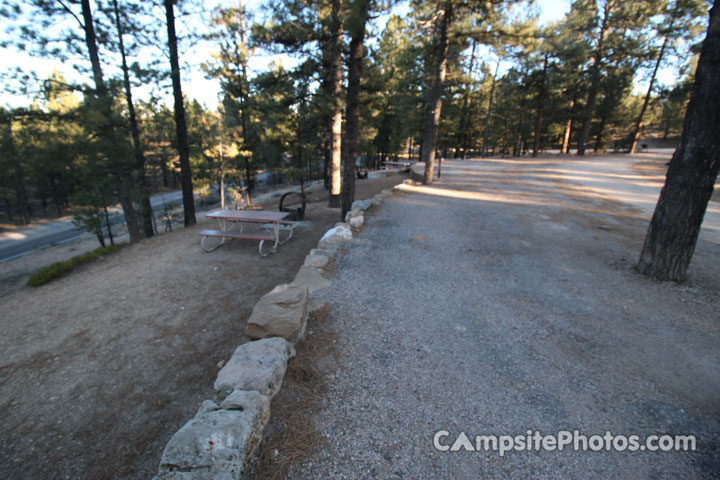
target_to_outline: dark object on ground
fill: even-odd
[[[360,167],[356,168],[356,174],[358,179],[367,179],[369,174],[368,169],[365,167]]]
[[[281,196],[279,204],[279,211],[291,213],[287,218],[287,220],[297,221],[303,220],[306,206],[306,199],[303,194],[296,192],[288,192]]]

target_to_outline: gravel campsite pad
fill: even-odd
[[[67,276],[37,288],[24,286],[31,270],[97,246],[87,241],[44,250],[0,265],[3,292],[0,298],[0,410],[3,420],[0,426],[0,477],[9,479],[94,478],[150,478],[157,470],[160,454],[169,437],[195,413],[202,400],[210,397],[219,362],[227,360],[236,347],[245,341],[244,325],[256,301],[277,284],[290,281],[324,232],[339,220],[339,210],[326,208],[327,194],[312,193],[304,221],[290,241],[280,247],[278,253],[260,259],[255,241],[234,241],[211,253],[202,252],[198,232],[211,224],[205,222],[155,237],[83,266]],[[357,182],[357,198],[367,198],[402,181],[406,176],[396,175]],[[276,208],[277,199],[265,208]]]
[[[443,162],[442,179],[430,188],[415,185],[389,198],[337,264],[332,289],[322,292],[333,321],[312,333],[337,332],[336,347],[321,374],[323,391],[314,420],[321,442],[314,454],[290,467],[287,478],[638,478],[716,478],[720,468],[718,449],[720,401],[720,244],[703,234],[690,269],[690,283],[681,285],[651,281],[633,270],[649,219],[643,208],[612,199],[638,186],[657,181],[658,168],[638,167],[637,175],[612,172],[603,158],[587,159],[592,169],[554,158]],[[502,457],[491,451],[439,452],[433,446],[434,434],[445,429],[442,445],[449,446],[463,431],[474,445],[476,435],[525,435],[528,430],[551,434],[566,430],[592,435],[696,435],[697,452],[634,452],[512,451]],[[663,166],[668,157],[637,156],[638,162]],[[708,227],[717,219],[707,217]]]

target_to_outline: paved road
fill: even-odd
[[[334,322],[329,328],[340,331],[336,361],[326,365],[326,389],[314,424],[327,441],[313,457],[292,468],[288,478],[612,478],[625,479],[715,478],[720,469],[718,450],[720,434],[720,338],[718,285],[719,248],[705,242],[697,252],[693,286],[653,283],[632,270],[648,222],[640,208],[609,199],[565,178],[554,160],[527,161],[448,161],[443,164],[443,180],[431,188],[412,188],[392,196],[366,226],[338,264],[331,288],[320,293],[330,306]],[[639,452],[511,451],[500,457],[497,451],[467,451],[468,443],[459,443],[460,451],[442,452],[433,447],[436,433],[441,447],[450,447],[463,431],[474,448],[477,435],[545,435],[577,430],[588,438],[597,435],[695,435],[698,452]]]
[[[71,241],[81,236],[85,231],[74,226],[70,216],[55,221],[45,222],[10,232],[0,233],[0,261],[6,261],[26,254],[36,249]],[[165,203],[177,203],[182,201],[182,192],[178,190],[151,197],[151,205],[156,215],[163,211]],[[115,207],[110,209],[112,225],[116,225],[124,222],[121,207]]]

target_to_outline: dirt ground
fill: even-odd
[[[200,250],[198,232],[207,226],[202,219],[196,226],[163,234],[81,267],[69,275],[38,288],[24,286],[29,276],[36,268],[95,247],[90,239],[45,250],[0,265],[1,358],[0,363],[0,478],[18,479],[59,479],[150,478],[155,473],[162,450],[172,434],[194,414],[201,401],[212,396],[212,383],[221,363],[244,341],[245,322],[257,300],[277,284],[289,282],[324,232],[339,220],[338,209],[328,209],[326,192],[311,193],[305,219],[292,240],[266,259],[258,256],[256,242],[234,241],[209,254]],[[382,178],[357,181],[356,199],[364,199],[401,182],[406,176],[397,174]]]

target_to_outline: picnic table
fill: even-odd
[[[232,210],[220,209],[208,213],[207,217],[216,219],[219,226],[218,230],[206,229],[198,234],[202,236],[201,246],[205,252],[210,252],[222,246],[226,239],[241,239],[260,240],[258,248],[260,255],[264,257],[276,251],[278,246],[288,241],[293,235],[294,222],[286,220],[289,212],[280,212],[257,210]],[[244,232],[243,228],[245,224],[262,224],[271,228],[271,232]],[[284,239],[280,239],[280,225],[289,227],[289,235]],[[207,238],[221,238],[220,242],[213,246],[206,246]],[[268,252],[263,252],[263,245],[264,241],[273,241],[273,246]]]

